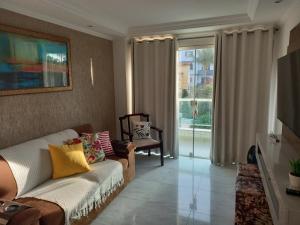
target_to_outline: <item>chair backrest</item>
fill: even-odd
[[[130,136],[132,135],[132,122],[135,121],[145,121],[149,122],[149,114],[141,113],[136,113],[132,114],[129,114],[119,117],[120,122],[121,138],[122,140],[126,140],[125,135],[129,137],[127,138],[131,141],[132,141]]]

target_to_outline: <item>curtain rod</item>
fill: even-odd
[[[269,26],[258,26],[250,28],[250,27],[228,30],[218,30],[221,32],[222,32],[227,35],[230,35],[236,32],[239,34],[243,32],[244,31],[249,32],[253,32],[257,30],[262,30],[260,31],[265,32],[272,28],[273,28],[274,32],[280,31],[278,30],[280,29],[276,26],[273,27]],[[167,39],[175,39],[176,37],[177,36],[169,35],[171,36],[166,35],[166,37],[161,39],[157,38],[149,39],[142,39],[142,37],[139,39],[138,37],[134,37],[129,41],[135,41],[138,43],[140,43],[144,41],[150,42],[155,41],[163,41]],[[196,37],[187,37],[177,38],[177,40],[188,40],[204,38],[211,38],[216,37],[216,34],[209,34],[205,35]],[[218,31],[214,31],[217,32],[219,32]],[[158,36],[159,38],[159,35]]]
[[[216,36],[214,35],[209,35],[207,36],[193,37],[181,38],[177,38],[177,40],[186,40],[193,39],[208,38],[212,38]]]
[[[223,30],[222,32],[227,35],[232,35],[230,34],[236,33],[240,34],[244,32],[254,32],[258,30],[261,30],[262,32],[266,32],[272,29],[273,29],[274,32],[278,31],[280,29],[277,27],[255,27],[251,28],[245,28],[228,30]]]
[[[150,41],[158,41],[156,40],[162,41],[168,39],[173,39],[175,38],[174,35],[169,34],[165,34],[163,35],[151,35],[145,36],[133,37],[132,39],[137,42]]]
[[[170,38],[158,39],[146,39],[138,40],[133,38],[132,41],[134,41],[138,43],[147,42],[151,42],[158,41],[162,42],[166,40],[174,40],[174,38]]]

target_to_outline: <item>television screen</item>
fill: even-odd
[[[283,57],[278,60],[278,96],[277,113],[278,119],[297,135],[300,138],[300,50],[296,51],[291,53]]]

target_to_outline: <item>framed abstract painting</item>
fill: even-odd
[[[22,94],[61,91],[72,90],[71,64],[70,53],[70,41],[66,38],[25,30],[18,28],[2,25],[0,25],[0,96]]]

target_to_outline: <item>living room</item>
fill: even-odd
[[[300,42],[300,2],[296,0],[229,0],[225,2],[220,0],[157,1],[55,0],[0,0],[0,225],[86,225],[126,224],[229,225],[264,224],[287,225],[299,224],[300,200],[300,122],[297,118],[298,114]]]

